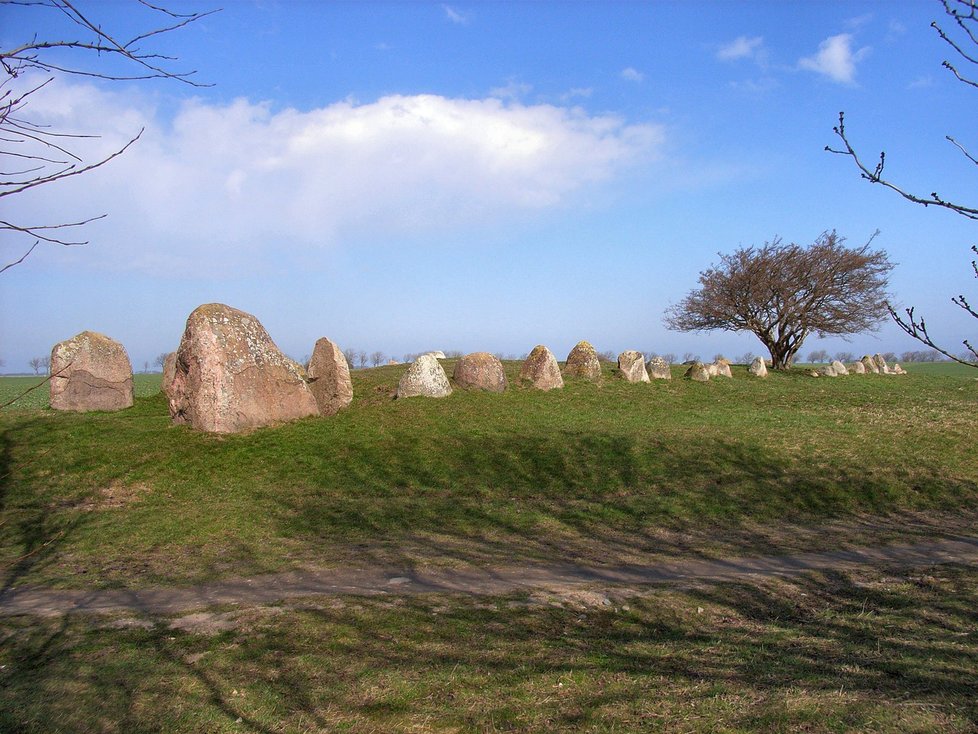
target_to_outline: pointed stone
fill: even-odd
[[[529,383],[531,387],[545,391],[562,388],[564,384],[560,371],[559,365],[552,352],[545,345],[536,345],[520,368],[519,378],[521,382]]]
[[[765,378],[768,376],[768,372],[765,360],[761,357],[756,357],[752,362],[748,369],[749,374],[755,377],[761,378]]]
[[[866,373],[879,374],[880,371],[872,356],[864,355],[860,361],[864,366]]]
[[[588,341],[581,341],[570,352],[565,363],[564,372],[564,377],[579,377],[594,381],[600,380],[601,374],[601,366],[595,348]]]
[[[405,372],[399,381],[396,396],[398,398],[403,398],[419,396],[441,398],[450,395],[452,391],[447,375],[435,357],[429,354],[425,354],[418,357]]]
[[[710,371],[708,370],[708,366],[701,362],[695,361],[688,369],[684,375],[684,379],[689,379],[694,381],[705,382],[709,381],[710,377]]]

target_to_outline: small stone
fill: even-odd
[[[601,376],[601,366],[595,348],[588,341],[581,341],[569,352],[564,369],[564,376],[584,378],[593,381],[599,380]]]
[[[752,362],[748,369],[749,374],[755,377],[762,378],[766,378],[768,374],[767,366],[765,360],[761,357],[756,357]]]
[[[684,375],[684,379],[689,379],[694,381],[705,382],[709,381],[710,377],[710,372],[707,366],[701,362],[695,361],[689,368]]]
[[[621,353],[618,357],[618,368],[621,376],[627,381],[631,383],[646,382],[650,381],[645,365],[644,356],[642,353],[634,350],[629,350]]]
[[[418,357],[402,376],[398,384],[396,398],[402,398],[420,396],[441,398],[451,394],[452,390],[446,374],[436,358],[428,353]]]
[[[476,352],[461,357],[456,363],[453,374],[453,379],[458,386],[467,389],[479,389],[494,392],[504,392],[507,387],[507,379],[501,361],[492,354],[485,352]]]
[[[661,357],[653,357],[646,364],[647,373],[651,379],[671,379],[672,377],[669,363]]]
[[[521,367],[519,377],[520,382],[528,382],[533,388],[545,391],[562,388],[564,385],[559,366],[552,352],[545,345],[537,345],[531,352]]]
[[[100,333],[85,331],[68,340],[58,343],[51,349],[50,370],[53,376],[50,382],[50,405],[52,409],[68,411],[114,411],[132,407],[134,398],[131,362],[122,344]]]

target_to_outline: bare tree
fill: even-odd
[[[738,363],[748,365],[752,363],[755,357],[754,353],[750,351],[747,351],[738,358]]]
[[[43,359],[40,357],[33,357],[29,362],[30,367],[35,371],[35,375],[39,375],[41,368],[43,364]]]
[[[972,73],[978,72],[978,21],[978,3],[974,0],[940,0],[946,14],[951,21],[944,26],[935,21],[930,25],[953,52],[956,61],[943,60],[942,64],[957,80],[970,87],[978,88],[978,79],[962,69],[972,69]],[[978,205],[946,199],[935,190],[928,196],[914,193],[884,177],[886,160],[885,151],[881,151],[877,162],[871,167],[860,158],[846,131],[844,112],[840,112],[838,125],[832,129],[842,142],[842,149],[826,146],[824,150],[851,158],[864,180],[891,189],[908,201],[928,207],[932,206],[948,210],[972,220],[978,221]],[[924,319],[916,316],[914,307],[907,307],[902,315],[888,302],[887,308],[893,320],[908,335],[956,362],[978,368],[978,351],[966,338],[962,343],[968,350],[957,355],[935,343],[929,333]],[[953,136],[945,135],[946,139],[968,163],[978,166],[978,158]],[[978,320],[978,311],[970,305],[965,296],[959,294],[950,301]],[[978,278],[978,264],[972,259],[972,268]],[[971,249],[978,255],[978,246],[973,245]]]
[[[386,361],[387,357],[383,352],[379,351],[374,351],[370,356],[370,361],[373,367],[377,367]]]
[[[774,370],[788,368],[807,337],[812,334],[820,336],[848,335],[873,330],[884,316],[888,275],[892,267],[884,250],[870,250],[872,239],[860,248],[848,248],[835,232],[826,232],[808,247],[784,243],[778,238],[762,247],[740,248],[730,255],[720,255],[721,261],[699,275],[700,286],[667,310],[665,322],[669,328],[681,331],[748,331],[754,333],[770,353]]]
[[[169,353],[159,353],[154,360],[154,364],[162,370],[165,364]]]
[[[809,355],[809,363],[823,363],[829,361],[829,354],[827,350],[823,349],[812,351]]]
[[[365,368],[368,362],[368,354],[364,351],[360,350],[357,354],[357,358],[358,362],[360,368]]]
[[[46,374],[50,372],[50,365],[51,361],[50,356],[45,356],[41,358],[41,365],[45,373]]]
[[[660,356],[664,359],[666,363],[670,364],[674,364],[676,361],[676,355],[673,353],[667,353]]]
[[[356,363],[357,351],[351,348],[346,348],[348,349],[343,350],[343,354],[347,362],[350,369],[354,369]]]
[[[840,351],[835,354],[835,360],[845,363],[852,362],[854,361],[854,356],[852,352],[844,351]]]
[[[170,67],[174,58],[146,47],[160,36],[185,27],[214,12],[176,13],[143,0],[133,2],[133,10],[144,12],[150,21],[132,37],[122,38],[77,7],[74,0],[4,0],[4,4],[53,13],[64,22],[63,36],[45,39],[24,29],[25,39],[0,51],[0,158],[4,163],[0,186],[0,199],[87,173],[104,165],[122,154],[142,136],[142,129],[109,154],[86,160],[82,151],[85,139],[95,137],[49,128],[31,114],[30,106],[34,96],[61,74],[111,80],[173,79],[194,86],[203,86],[192,79],[195,71],[180,71]],[[71,246],[88,244],[71,233],[106,214],[70,221],[40,223],[0,220],[0,233],[20,247],[21,256],[0,267],[0,273],[23,262],[40,243]],[[13,35],[8,27],[7,39]]]

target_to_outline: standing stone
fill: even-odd
[[[564,369],[564,376],[573,377],[581,377],[595,382],[601,378],[601,366],[595,349],[588,341],[581,341],[572,349],[567,358]]]
[[[661,357],[656,356],[650,359],[646,366],[648,374],[651,379],[671,379],[672,376],[669,363]]]
[[[52,409],[70,411],[115,411],[133,406],[133,383],[131,362],[122,344],[100,333],[84,331],[70,339],[57,344],[51,349],[50,370],[53,377],[50,381],[50,405]]]
[[[878,354],[873,355],[872,359],[878,370],[880,374],[887,374],[892,373],[884,358],[882,354],[876,353]]]
[[[701,362],[696,361],[689,367],[684,376],[685,379],[689,379],[694,381],[705,382],[709,381],[710,377],[710,373],[706,365]]]
[[[732,378],[732,374],[729,361],[723,358],[720,358],[713,363],[711,372],[713,376],[721,376],[729,378]]]
[[[402,398],[418,396],[441,398],[451,394],[452,390],[447,376],[435,357],[429,354],[423,354],[416,359],[402,376],[398,384],[396,398]]]
[[[860,361],[864,366],[866,373],[879,374],[880,370],[873,358],[868,355],[864,355]]]
[[[622,377],[627,381],[631,383],[646,382],[650,381],[645,365],[644,359],[644,355],[640,352],[633,350],[628,350],[621,353],[618,357],[618,368]]]
[[[750,375],[760,378],[764,378],[768,376],[768,372],[765,360],[761,357],[756,357],[752,362],[748,369]]]
[[[855,362],[848,368],[850,373],[855,374],[866,374],[866,367],[862,361]]]
[[[318,414],[316,400],[306,383],[303,368],[281,353],[256,317],[223,304],[205,304],[194,310],[188,318],[177,354],[176,369],[169,400],[170,415],[175,423],[186,423],[199,430],[218,433],[232,433]]]
[[[495,356],[486,352],[478,352],[465,355],[459,359],[454,368],[453,378],[457,385],[466,389],[480,389],[492,392],[502,392],[506,390],[508,384],[501,361]]]
[[[848,369],[842,362],[838,360],[831,361],[831,366],[837,376],[843,376],[848,375]]]
[[[335,343],[324,337],[317,340],[307,370],[307,375],[310,389],[316,401],[320,415],[327,416],[334,414],[350,405],[353,399],[352,382],[348,363],[343,353]]]
[[[520,382],[529,382],[531,387],[545,391],[555,389],[562,388],[564,385],[559,366],[552,352],[545,345],[536,345],[520,368],[519,378]]]
[[[177,355],[175,351],[167,354],[164,361],[163,368],[161,388],[163,393],[169,400],[171,393],[176,373],[176,361]]]

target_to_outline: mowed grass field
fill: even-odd
[[[600,565],[836,548],[975,533],[978,529],[977,372],[943,365],[907,365],[910,375],[812,379],[797,371],[754,381],[738,366],[733,380],[626,385],[607,367],[603,383],[570,382],[564,390],[542,393],[515,387],[501,395],[458,391],[444,400],[391,400],[404,365],[354,371],[355,403],[343,413],[234,436],[210,436],[170,425],[157,376],[144,376],[134,408],[114,414],[61,415],[36,402],[0,412],[0,554],[5,588],[30,584],[89,588],[201,583],[212,579],[316,566],[381,564],[395,568],[572,562]],[[976,731],[978,723],[978,570],[954,566],[808,573],[793,579],[604,590],[596,597],[543,589],[501,597],[417,596],[338,597],[252,609],[218,609],[198,624],[148,615],[0,619],[0,730],[27,731]],[[512,384],[520,365],[505,364]],[[8,377],[0,390],[17,394]]]

